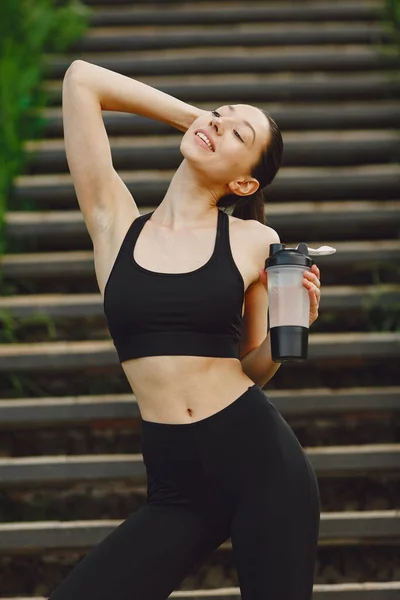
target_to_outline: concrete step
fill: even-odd
[[[114,2],[105,9],[97,7],[90,17],[91,31],[95,26],[136,25],[185,25],[240,24],[250,22],[296,22],[355,21],[376,21],[377,14],[381,8],[380,2],[364,0],[363,2],[329,2],[313,1],[301,6],[285,1],[271,3],[259,2],[252,2],[246,3],[246,7],[239,3],[222,3],[217,1],[205,6],[198,2],[192,4],[174,5],[169,6],[167,10],[160,10],[160,5],[146,2],[144,7],[140,6],[123,5],[116,7]]]
[[[13,458],[65,456],[97,456],[134,455],[142,453],[140,418],[114,418],[108,419],[93,419],[69,424],[59,421],[56,425],[36,423],[32,426],[2,427],[1,438],[1,459]],[[399,409],[388,411],[380,410],[359,412],[345,412],[333,414],[310,414],[286,416],[288,423],[304,448],[362,446],[373,443],[378,446],[395,444],[398,440]],[[323,505],[325,510],[351,510],[400,509],[400,497],[397,492],[400,481],[400,470],[390,467],[390,463],[380,471],[375,469],[373,459],[364,464],[372,464],[373,475],[362,469],[363,462],[354,463],[357,482],[352,477],[352,487],[346,468],[334,475],[326,468],[326,476],[322,469],[319,481],[323,486]],[[67,478],[64,483],[48,483],[45,490],[29,482],[21,488],[5,486],[0,491],[0,521],[19,521],[21,513],[12,504],[12,498],[18,499],[18,489],[29,495],[31,489],[37,496],[43,492],[50,503],[52,498],[74,491],[87,489],[91,486],[82,479],[76,484]],[[143,486],[139,488],[129,479],[119,481],[118,487],[119,491],[130,489],[135,497],[141,497]],[[108,493],[117,494],[117,490],[105,471],[105,479],[93,484],[94,488],[102,488]],[[97,513],[82,512],[80,518],[92,518]],[[45,518],[38,507],[33,520]],[[103,514],[116,517],[124,516],[123,512]],[[63,520],[65,512],[60,511],[55,518]],[[341,485],[346,493],[345,497],[338,495]],[[101,510],[101,498],[97,501],[93,500]],[[11,499],[11,504],[4,504],[6,498]],[[74,389],[72,384],[65,394]],[[72,510],[71,517],[75,516]]]
[[[396,238],[400,229],[400,200],[388,201],[360,201],[327,202],[267,203],[265,207],[265,216],[268,224],[279,232],[280,236],[286,242],[303,237],[306,230],[309,243],[314,238],[333,237],[337,240],[387,238]],[[81,211],[8,211],[5,216],[7,238],[11,243],[11,249],[13,240],[20,242],[27,236],[29,240],[29,249],[44,250],[72,249],[91,249],[91,244]],[[139,208],[141,215],[156,210],[156,206],[146,206]]]
[[[268,193],[268,202],[322,201],[335,200],[394,200],[399,197],[400,174],[398,165],[369,165],[354,167],[325,167],[305,168],[282,167]],[[77,202],[71,176],[67,174],[56,174],[52,175],[22,175],[16,178],[12,194],[12,206],[18,210],[21,205],[26,209],[39,208],[48,210],[52,208],[62,209],[76,207]],[[175,171],[165,171],[147,170],[145,171],[119,171],[119,174],[133,195],[138,206],[149,205],[157,205],[162,201]]]
[[[373,582],[351,583],[329,584],[315,584],[313,587],[313,600],[398,600],[398,595],[400,591],[400,581],[392,581],[390,582]],[[169,597],[184,600],[241,600],[240,589],[236,587],[223,588],[198,590],[185,590],[173,592]],[[44,597],[23,597],[20,596],[11,598],[0,598],[0,600],[48,600]]]
[[[283,164],[287,167],[321,167],[331,166],[335,167],[357,165],[395,163],[400,161],[400,131],[375,131],[347,131],[335,132],[327,131],[304,133],[285,132],[284,137],[285,146]],[[127,170],[134,166],[137,170],[152,169],[177,169],[183,158],[179,148],[182,135],[159,137],[109,137],[114,167],[118,170]],[[26,142],[25,147],[29,160],[25,174],[62,173],[69,172],[66,156],[64,140],[42,140]]]
[[[119,422],[118,421],[136,420],[140,418],[139,408],[134,394],[98,395],[10,399],[0,400],[0,429],[5,430],[27,428],[50,427],[65,427],[73,425],[85,425],[102,420]],[[400,387],[388,386],[386,387],[343,388],[336,389],[324,388],[289,390],[269,390],[265,393],[284,417],[320,416],[324,417],[352,413],[359,415],[371,413],[400,413]]]
[[[0,500],[1,522],[17,522],[55,520],[59,521],[95,519],[124,519],[134,510],[139,509],[146,499],[146,484],[135,484],[133,479],[129,477],[121,479],[85,480],[73,482],[68,481],[55,483],[16,485],[8,485],[0,488]],[[377,510],[400,510],[400,499],[397,492],[400,481],[398,469],[390,471],[384,470],[352,476],[328,474],[318,476],[322,512],[330,512]],[[63,439],[69,446],[69,455],[74,438],[81,437],[81,444],[86,443],[88,449],[78,454],[105,454],[98,446],[108,442],[109,447],[108,454],[113,451],[113,444],[120,444],[125,434],[125,446],[129,437],[135,436],[136,453],[141,453],[140,439],[132,427],[121,424],[119,430],[110,428],[109,424],[92,428],[84,442],[81,429],[75,428],[58,430],[51,428],[34,431],[16,431],[14,435],[8,434],[13,441],[23,439],[30,451],[28,436],[30,432],[33,444],[40,442],[44,452],[35,456],[46,456],[46,446],[52,448],[52,455],[68,454],[58,445],[56,438]],[[296,435],[299,430],[296,422],[289,421]],[[371,421],[370,426],[371,431],[374,426]],[[320,445],[329,446],[328,442]]]
[[[70,549],[89,548],[98,543],[113,531],[122,521],[111,519],[109,520],[87,521],[49,521],[0,524],[0,553],[26,553],[54,549],[66,550]],[[400,539],[400,514],[398,510],[386,511],[359,511],[321,513],[320,532],[319,541],[321,545],[339,544],[343,545],[367,543],[371,545],[386,543],[398,543]],[[220,550],[231,550],[230,542],[220,546]]]
[[[308,103],[303,105],[296,103],[265,103],[260,100],[257,105],[264,110],[271,113],[285,135],[286,142],[286,132],[295,131],[309,132],[317,130],[329,130],[350,131],[358,129],[364,130],[367,123],[369,130],[376,129],[380,131],[387,129],[400,129],[400,103],[384,100],[377,102],[370,102],[366,99],[359,102],[343,102],[339,101],[333,104],[325,103]],[[103,111],[103,118],[109,136],[117,136],[170,135],[174,130],[166,124],[132,114],[109,111]],[[60,108],[46,108],[44,112],[45,126],[45,135],[47,139],[63,137],[62,116]],[[197,105],[204,110],[211,110],[215,108],[214,104],[198,102]]]
[[[341,74],[326,72],[297,73],[294,75],[289,72],[277,74],[258,74],[170,76],[140,77],[141,81],[187,102],[196,104],[202,102],[223,104],[229,102],[247,103],[270,102],[315,102],[350,101],[395,100],[400,95],[400,80],[390,72],[371,71],[370,73],[351,73]],[[43,86],[48,96],[48,105],[61,106],[62,80],[48,80]]]
[[[111,340],[100,340],[96,341],[67,341],[32,343],[16,343],[4,344],[0,346],[0,373],[31,371],[35,372],[48,371],[66,372],[73,371],[80,371],[93,367],[102,368],[115,367],[119,365],[116,351]],[[319,333],[309,333],[308,363],[315,363],[332,360],[339,365],[354,358],[361,361],[389,358],[393,359],[400,356],[400,332],[358,332],[329,334]]]
[[[0,261],[5,277],[11,280],[22,278],[36,279],[64,277],[62,279],[94,275],[93,256],[93,251],[64,251],[60,252],[10,254],[0,257]],[[323,268],[328,267],[330,271],[344,267],[348,270],[356,273],[362,271],[370,271],[374,265],[379,265],[385,262],[398,262],[400,257],[400,240],[380,240],[344,242],[328,241],[322,242],[336,248],[337,252],[332,255],[319,257],[314,261]],[[323,244],[319,241],[312,244]]]
[[[341,72],[395,69],[400,66],[400,57],[393,53],[383,53],[371,47],[352,45],[341,45],[339,46],[322,46],[317,53],[314,46],[292,46],[281,48],[267,46],[246,48],[235,46],[228,49],[208,46],[204,49],[156,50],[149,52],[135,51],[133,57],[131,52],[81,53],[80,59],[132,77],[167,75],[221,74],[234,73],[278,73],[286,71],[296,72],[323,71]],[[71,55],[47,55],[45,63],[45,77],[53,79],[62,78],[71,63]]]
[[[4,312],[16,319],[28,319],[41,314],[53,319],[67,319],[104,318],[103,301],[100,294],[35,294],[0,297],[0,315]],[[361,311],[369,304],[379,300],[379,307],[387,309],[400,301],[400,284],[380,284],[379,287],[375,285],[367,286],[324,286],[320,306],[321,313],[334,311],[339,314],[349,311]]]
[[[215,22],[202,28],[197,25],[178,25],[171,23],[166,25],[132,26],[126,24],[117,27],[91,28],[82,39],[72,45],[69,52],[80,56],[85,52],[138,51],[167,48],[184,48],[242,46],[246,47],[267,45],[271,46],[306,45],[383,44],[391,41],[390,34],[379,23],[363,22],[352,23],[328,21],[292,22],[280,23],[266,22],[238,23],[227,27]]]
[[[146,471],[141,454],[108,454],[110,455],[44,456],[9,458],[0,458],[0,486],[8,489],[12,486],[20,487],[38,485],[72,484],[81,481],[102,481],[126,479],[136,485],[144,485],[146,481]],[[400,444],[369,444],[350,446],[330,446],[305,448],[306,453],[317,475],[322,477],[352,477],[395,472],[399,470],[400,458]]]

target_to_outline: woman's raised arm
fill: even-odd
[[[80,70],[82,80],[85,84],[96,96],[100,103],[102,110],[125,112],[136,114],[164,122],[182,131],[186,131],[195,119],[204,112],[200,109],[186,103],[148,85],[126,76],[82,60],[77,60],[72,63],[68,70]]]
[[[132,113],[162,121],[184,132],[203,111],[143,83],[96,65],[79,60],[75,60],[66,71],[63,83],[63,120],[66,154],[78,201],[89,233],[93,241],[99,231],[105,229],[113,218],[117,210],[122,210],[126,215],[137,216],[139,212],[130,192],[113,167],[110,145],[102,116],[102,110],[116,111]]]

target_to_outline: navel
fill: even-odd
[[[191,416],[192,416],[193,412],[192,409],[188,408],[187,411],[188,415]]]

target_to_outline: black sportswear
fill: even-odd
[[[215,246],[211,258],[201,267],[188,273],[159,273],[143,268],[134,260],[134,248],[140,232],[154,211],[138,217],[133,221],[126,234],[107,282],[104,293],[104,311],[107,319],[109,330],[121,362],[137,357],[159,355],[184,355],[239,358],[239,344],[241,336],[242,308],[244,297],[244,283],[243,278],[233,259],[229,237],[229,215],[219,209]]]

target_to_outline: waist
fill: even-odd
[[[166,423],[189,423],[205,417],[226,405],[233,398],[237,396],[254,383],[243,371],[241,363],[238,359],[189,356],[154,356],[140,358],[125,362],[122,366],[126,376],[134,392],[143,420]]]

